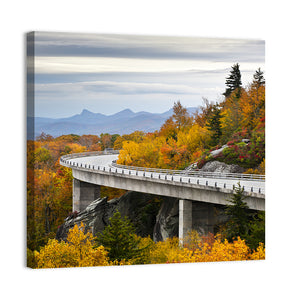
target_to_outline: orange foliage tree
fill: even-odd
[[[72,173],[70,169],[60,166],[59,161],[60,156],[66,154],[87,151],[87,147],[92,151],[94,146],[98,145],[99,137],[95,136],[91,136],[65,135],[55,138],[49,135],[42,133],[36,140],[27,142],[27,245],[31,250],[38,249],[46,243],[49,238],[54,237],[58,226],[72,210]]]

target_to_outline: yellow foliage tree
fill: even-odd
[[[265,250],[264,245],[265,244],[261,243],[260,244],[256,251],[255,251],[250,255],[250,259],[253,260],[264,260],[265,258]]]
[[[139,144],[135,142],[131,141],[124,141],[123,144],[123,149],[119,151],[121,152],[119,154],[118,161],[116,161],[120,164],[127,165],[132,165],[133,161],[136,161],[138,156],[139,148]]]
[[[132,141],[123,141],[123,149],[121,150],[117,161],[119,164],[130,165],[145,167],[163,167],[160,149],[162,147],[164,140],[162,137],[153,138],[152,136],[146,136],[144,140],[139,143]]]
[[[264,245],[261,243],[257,250],[253,251],[246,245],[245,241],[240,239],[239,237],[231,243],[226,240],[222,241],[220,237],[216,236],[213,240],[201,237],[196,234],[191,234],[189,241],[189,244],[184,244],[184,247],[180,247],[178,238],[167,239],[166,241],[156,243],[155,247],[152,248],[150,255],[150,260],[152,264],[163,263],[178,263],[201,262],[228,261],[255,260],[260,260],[265,259],[265,252]]]
[[[53,268],[76,267],[101,266],[105,266],[109,265],[107,253],[102,245],[94,249],[94,239],[91,233],[84,233],[84,225],[79,226],[75,225],[69,232],[67,242],[62,241],[60,242],[54,239],[49,240],[46,246],[41,248],[40,252],[35,251],[35,256],[37,264],[37,268]]]
[[[181,257],[184,257],[184,249],[179,247],[179,240],[176,236],[172,238],[166,239],[165,241],[157,242],[150,252],[150,263],[152,264],[173,263],[177,262],[181,262]]]
[[[182,131],[178,133],[177,145],[180,146],[186,145],[187,146],[187,150],[191,153],[201,150],[203,151],[209,140],[209,132],[207,128],[201,127],[197,124],[193,124],[189,129],[187,133],[183,132]]]

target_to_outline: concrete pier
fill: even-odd
[[[179,238],[181,243],[183,243],[184,236],[185,237],[186,237],[188,232],[192,230],[192,201],[180,199],[179,202]]]
[[[73,211],[81,211],[85,209],[91,202],[98,198],[100,198],[100,186],[82,181],[78,180],[75,177],[73,180]]]

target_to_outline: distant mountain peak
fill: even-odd
[[[84,115],[93,114],[92,112],[86,109],[83,109],[80,115]]]
[[[112,115],[113,116],[127,116],[135,114],[131,109],[127,108],[128,109],[125,109]]]
[[[130,109],[128,108],[126,109],[125,109],[119,112],[120,113],[132,113],[134,112]]]

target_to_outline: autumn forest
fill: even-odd
[[[91,151],[100,151],[110,147],[120,151],[117,163],[125,165],[170,169],[185,169],[193,164],[195,169],[201,169],[207,162],[215,160],[229,164],[235,164],[243,168],[245,173],[258,174],[265,174],[265,84],[264,73],[259,69],[254,73],[252,82],[243,87],[239,64],[234,64],[225,80],[226,89],[220,102],[214,102],[203,98],[194,114],[189,114],[186,107],[181,104],[180,100],[174,102],[173,115],[166,120],[159,130],[152,132],[136,131],[125,135],[102,133],[95,135],[80,135],[71,134],[54,137],[44,132],[34,140],[27,140],[27,263],[30,268],[42,268],[122,265],[167,263],[265,259],[264,234],[264,213],[249,212],[243,201],[243,190],[238,186],[228,205],[227,212],[230,220],[221,226],[219,232],[203,237],[193,230],[181,245],[176,237],[155,243],[150,237],[138,237],[131,221],[117,212],[111,219],[104,231],[95,236],[84,229],[85,223],[70,230],[66,241],[55,240],[56,233],[66,217],[72,213],[72,169],[61,166],[58,159],[63,155]],[[109,188],[101,188],[101,197],[107,196],[111,199],[122,195],[126,191]],[[228,146],[216,155],[210,155],[213,150],[219,149],[224,145]]]

